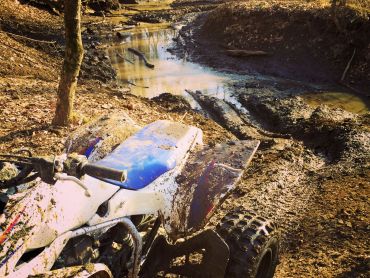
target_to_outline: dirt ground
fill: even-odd
[[[101,21],[99,17],[85,17],[83,27],[87,30],[84,34],[85,57],[76,97],[76,109],[75,122],[69,127],[55,127],[50,125],[55,107],[59,71],[62,63],[63,37],[62,17],[15,1],[5,0],[0,3],[0,153],[11,153],[23,148],[31,149],[35,154],[58,154],[63,149],[66,136],[83,124],[106,113],[125,111],[141,126],[158,119],[168,119],[195,125],[203,130],[206,144],[213,144],[230,139],[246,139],[251,133],[234,132],[251,128],[261,142],[261,146],[251,166],[246,172],[239,188],[227,200],[212,220],[211,226],[229,210],[238,205],[257,210],[261,214],[275,220],[280,227],[283,240],[280,262],[275,277],[370,277],[370,246],[369,157],[370,150],[369,114],[357,115],[341,110],[326,107],[312,108],[305,104],[302,99],[283,86],[277,88],[267,84],[238,85],[237,92],[238,99],[250,112],[238,126],[230,128],[231,123],[221,120],[216,122],[192,111],[183,99],[166,94],[151,100],[130,95],[128,88],[123,87],[115,82],[115,75],[104,52],[97,45],[96,22]],[[261,24],[250,39],[231,42],[231,38],[239,37],[240,25],[225,23],[218,16],[222,10],[214,10],[214,1],[211,8],[200,8],[191,0],[189,12],[193,12],[196,6],[199,11],[212,10],[209,19],[203,15],[193,24],[206,24],[190,33],[184,28],[184,41],[191,37],[195,43],[185,47],[180,45],[176,51],[180,54],[186,52],[189,58],[218,68],[235,66],[232,70],[244,71],[248,68],[261,72],[259,60],[247,65],[245,61],[236,58],[225,64],[225,58],[218,57],[224,46],[239,48],[251,48],[262,44],[248,44],[259,35],[266,35],[266,30],[260,33]],[[334,82],[351,54],[352,48],[346,45],[338,55],[338,64],[325,63],[325,59],[332,61],[332,53],[322,57],[325,67],[310,64],[310,59],[295,52],[297,60],[287,64],[287,71],[282,73],[283,77],[304,78],[312,82],[320,80],[313,73],[328,76],[327,82]],[[367,56],[365,47],[360,50],[347,81],[362,90],[368,86],[369,77]],[[207,25],[216,21],[221,34],[226,27],[230,27],[213,52],[209,48],[217,37],[197,42],[200,32],[207,29]],[[278,72],[281,67],[276,66],[287,57],[285,52],[279,52],[283,54],[276,59],[265,58],[263,68]],[[290,36],[293,41],[299,38],[292,33],[284,33],[289,29],[278,28],[282,33],[275,32],[276,51],[282,49],[284,40],[276,40],[280,36]],[[240,16],[248,18],[250,11],[244,7],[230,8],[231,12],[239,12]],[[295,75],[294,63],[305,65],[306,72]],[[261,7],[258,13],[264,13],[265,18],[274,11]],[[172,20],[177,17],[165,16],[168,12],[157,12],[161,18]],[[137,19],[157,18],[148,12]],[[284,9],[279,9],[279,13],[286,15]],[[220,112],[220,119],[227,118]],[[176,3],[181,8],[187,5]]]

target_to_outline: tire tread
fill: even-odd
[[[235,210],[226,214],[216,228],[216,230],[229,246],[230,252],[230,257],[225,277],[231,278],[238,277],[247,277],[254,278],[258,261],[258,257],[269,242],[272,237],[277,237],[277,228],[274,223],[258,215],[254,212],[243,208],[236,208]]]

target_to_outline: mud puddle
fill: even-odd
[[[203,94],[217,97],[223,99],[228,99],[231,95],[233,91],[233,83],[242,79],[242,77],[235,74],[227,74],[219,72],[198,64],[190,62],[185,59],[180,59],[167,50],[178,36],[178,29],[173,28],[168,24],[141,24],[140,26],[121,34],[123,40],[107,50],[112,63],[117,72],[118,82],[125,86],[129,86],[134,95],[150,98],[155,97],[163,93],[169,93],[183,96],[189,101],[193,108],[200,108],[187,91],[202,91]],[[153,68],[146,67],[143,61],[136,55],[127,49],[136,49],[143,53],[148,61],[155,66]]]
[[[358,114],[364,114],[369,112],[369,100],[364,97],[357,96],[346,92],[321,92],[317,93],[308,93],[301,96],[310,106],[315,107],[315,108],[322,104],[327,105],[332,108],[340,108],[347,111]]]

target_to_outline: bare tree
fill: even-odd
[[[57,104],[53,122],[56,125],[67,125],[71,122],[73,115],[73,106],[78,77],[83,57],[83,49],[80,24],[81,20],[81,0],[64,0],[64,13],[65,35],[66,42],[65,55],[58,89]]]

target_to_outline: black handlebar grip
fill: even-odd
[[[112,168],[108,168],[103,166],[101,166],[94,164],[87,163],[82,166],[82,173],[85,174],[98,178],[116,180],[114,181],[124,182],[126,179],[127,175],[127,171],[125,170],[117,170]]]

